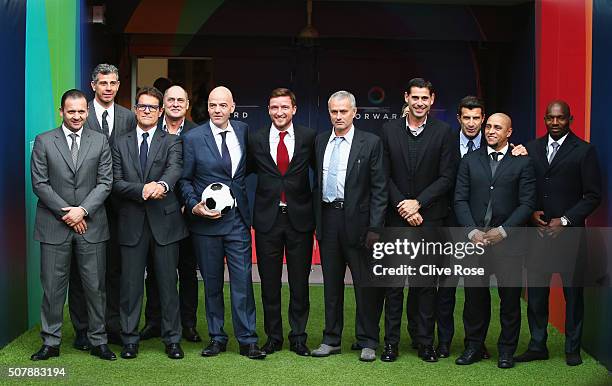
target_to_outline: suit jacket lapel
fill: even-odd
[[[405,119],[402,119],[399,123],[395,128],[396,132],[394,138],[399,142],[401,153],[405,163],[405,167],[408,169],[410,168],[409,147],[407,128],[405,123]]]
[[[56,129],[55,141],[54,141],[57,148],[67,164],[74,173],[76,172],[76,168],[72,160],[72,158],[68,144],[61,126]]]
[[[363,145],[364,140],[360,132],[354,127],[354,135],[349,154],[347,165],[347,169],[345,179],[345,188],[347,185],[346,181],[348,180],[351,171],[356,162],[358,156],[360,152]]]
[[[269,162],[276,174],[280,175],[277,164],[271,155],[271,148],[269,138],[270,132],[272,128],[267,129],[269,130],[263,130],[258,133],[257,141],[259,141],[259,144],[264,153],[266,154],[265,159]],[[267,136],[262,135],[267,133]]]
[[[245,129],[240,127],[236,127],[232,126],[233,127],[239,143],[241,148],[241,158],[238,163],[237,170],[239,170],[246,161],[246,157],[248,149],[247,149],[245,141]]]
[[[570,132],[563,143],[559,148],[556,155],[549,166],[550,170],[551,169],[557,166],[561,160],[571,153],[576,144],[575,137],[574,139],[573,133]],[[545,146],[548,146],[547,142]]]
[[[92,130],[94,130],[98,131],[102,133],[103,131],[97,119],[96,113],[93,100],[89,103],[89,108],[87,120],[88,124]]]
[[[322,185],[323,167],[325,150],[329,141],[331,135],[331,131],[327,131],[326,135],[321,136],[318,144],[317,153],[317,158],[318,180],[318,184],[320,187],[321,198],[322,196],[323,189]]]
[[[303,140],[300,129],[299,131],[297,127],[298,126],[294,126],[294,147],[293,156],[289,162],[289,166],[287,170],[287,173],[289,173],[297,162],[294,162],[295,159],[301,147]]]
[[[220,162],[221,162],[221,155],[217,146],[215,140],[214,136],[212,132],[212,129],[208,123],[204,125],[204,133],[203,137],[205,142],[208,146],[210,150],[210,151],[216,159]]]
[[[81,137],[80,145],[77,160],[76,170],[79,171],[78,170],[82,164],[91,146],[91,141],[90,134],[87,129],[83,129],[83,131]]]
[[[127,140],[128,152],[130,158],[135,169],[136,169],[141,181],[144,181],[143,174],[141,169],[139,157],[138,146],[137,134],[135,130],[130,132],[129,132]]]
[[[494,183],[502,173],[506,170],[508,165],[512,162],[509,157],[512,157],[510,148],[508,148],[507,152],[504,157],[500,160],[496,170],[495,174],[492,179],[492,183]]]
[[[489,161],[490,158],[487,153],[487,149],[486,147],[482,147],[481,149],[480,147],[480,153],[479,158],[481,165],[483,168],[485,173],[488,177],[491,182],[492,178],[492,172]]]
[[[145,171],[143,176],[145,180],[149,173],[152,165],[161,147],[162,138],[167,134],[161,130],[156,130],[152,139],[151,144],[147,157],[147,161]]]
[[[432,121],[430,117],[421,134],[421,141],[416,158],[417,159],[414,171],[415,170],[418,170],[420,164],[427,150],[427,146],[434,134],[431,124]]]

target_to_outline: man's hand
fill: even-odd
[[[482,244],[486,245],[484,238],[485,233],[479,230],[475,230],[471,238],[471,241],[475,244]]]
[[[83,209],[79,207],[65,207],[60,210],[67,212],[62,218],[62,222],[63,220],[69,227],[73,227],[84,219],[85,213]]]
[[[417,200],[411,199],[407,199],[409,200],[402,200],[397,206],[398,213],[399,213],[401,217],[406,219],[407,217],[411,216],[416,213],[420,209],[420,205]]]
[[[158,185],[156,182],[152,181],[144,185],[142,192],[142,196],[143,200],[147,200],[150,198],[154,191],[156,191]]]
[[[485,245],[494,245],[502,241],[504,238],[502,234],[498,228],[492,228],[484,234],[483,238],[485,242]]]
[[[512,149],[511,154],[514,156],[527,156],[528,154],[527,150],[522,144],[516,145],[510,144],[510,146]]]
[[[544,221],[542,219],[543,214],[544,216],[544,211],[534,211],[531,217],[531,221],[533,225],[537,226],[537,231],[539,236],[542,237],[544,236],[544,233],[548,224]]]
[[[200,202],[193,208],[192,213],[194,215],[210,219],[218,219],[222,217],[222,214],[218,211],[212,211],[207,208],[203,202]]]
[[[546,233],[547,234],[553,238],[556,238],[564,229],[564,228],[561,222],[560,218],[554,218],[549,221],[548,225],[544,228]]]
[[[78,234],[82,235],[86,232],[87,228],[86,220],[84,218],[82,221],[72,227],[74,231]]]
[[[366,235],[365,241],[365,245],[368,249],[372,249],[375,243],[379,241],[380,240],[380,236],[377,232],[368,231]]]
[[[155,188],[151,194],[149,198],[150,199],[161,199],[165,198],[166,195],[164,186],[158,183],[156,183],[156,187]]]
[[[404,219],[412,226],[419,226],[423,223],[423,219],[420,213],[416,212],[416,213],[410,216],[405,217]]]

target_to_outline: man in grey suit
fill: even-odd
[[[92,72],[91,86],[95,94],[94,99],[89,103],[88,116],[85,122],[85,127],[105,134],[111,148],[116,138],[135,129],[136,123],[134,113],[114,102],[117,93],[120,85],[118,69],[114,66],[109,64],[98,64]],[[107,244],[106,281],[107,294],[106,307],[106,326],[109,342],[115,344],[121,344],[120,332],[121,328],[119,318],[119,295],[121,267],[119,245],[117,241],[117,211],[118,201],[111,196],[105,202],[109,224],[110,240]],[[69,308],[72,322],[76,333],[74,347],[81,350],[88,350],[90,345],[86,338],[87,316],[81,283],[79,279],[78,270],[74,270],[70,277],[69,300]]]
[[[72,89],[64,93],[61,100],[60,114],[63,120],[62,126],[36,136],[31,159],[31,174],[33,190],[39,199],[37,205],[34,236],[41,246],[41,281],[43,292],[41,311],[41,334],[43,345],[40,350],[31,356],[32,360],[46,360],[59,354],[64,305],[73,254],[81,276],[86,301],[88,318],[87,337],[93,346],[91,354],[107,360],[116,360],[115,354],[108,348],[104,322],[105,318],[105,251],[109,233],[104,202],[110,193],[112,184],[112,162],[108,142],[102,134],[83,128],[84,122],[87,117],[87,100],[81,91]]]
[[[138,328],[141,312],[144,288],[144,275],[148,256],[151,251],[155,273],[160,298],[162,338],[166,346],[166,353],[170,359],[181,359],[184,355],[180,345],[181,331],[177,285],[177,270],[179,251],[179,241],[189,236],[183,220],[180,205],[174,191],[174,187],[182,173],[182,143],[180,138],[157,128],[158,120],[161,114],[162,94],[154,87],[144,87],[137,93],[135,109],[138,123],[136,130],[117,138],[112,148],[114,182],[112,191],[119,199],[118,241],[121,249],[121,296],[120,311],[123,346],[121,357],[125,359],[135,358],[138,354],[139,335]]]

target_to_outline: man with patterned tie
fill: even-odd
[[[313,195],[317,235],[319,241],[324,284],[325,324],[322,344],[310,354],[315,357],[324,357],[341,352],[341,342],[344,317],[344,280],[347,264],[351,272],[355,292],[357,320],[362,326],[356,341],[361,348],[360,361],[372,361],[376,359],[375,351],[378,344],[378,320],[371,324],[366,315],[372,305],[367,304],[367,293],[370,289],[362,286],[369,277],[366,254],[378,238],[383,225],[388,198],[387,185],[383,163],[383,149],[381,141],[376,135],[356,129],[353,124],[357,109],[355,97],[347,91],[337,91],[328,99],[328,108],[331,122],[333,126],[332,130],[319,134],[315,141],[315,157],[318,183]]]
[[[93,100],[89,102],[88,116],[84,126],[89,129],[100,132],[106,135],[110,146],[114,144],[115,139],[137,127],[134,113],[118,104],[114,101],[120,85],[118,69],[113,65],[104,63],[96,65],[91,75],[91,87],[95,94]],[[120,333],[121,329],[119,317],[120,259],[119,245],[117,241],[117,207],[118,203],[111,193],[105,204],[111,237],[107,245],[106,260],[106,286],[107,290],[106,307],[106,326],[109,342],[116,344],[121,344]],[[81,350],[87,350],[90,346],[86,336],[87,319],[88,317],[84,299],[82,285],[79,279],[78,270],[73,270],[70,277],[69,298],[69,309],[72,322],[76,333],[74,347]]]
[[[235,109],[232,92],[225,87],[215,87],[208,96],[209,121],[191,130],[183,136],[184,152],[184,169],[179,183],[183,202],[188,216],[188,223],[201,274],[204,280],[206,312],[210,341],[200,354],[205,357],[215,356],[226,350],[228,336],[224,329],[224,260],[226,260],[230,278],[231,303],[234,332],[240,346],[240,354],[252,359],[263,359],[266,355],[257,345],[255,306],[251,273],[252,265],[251,256],[250,215],[245,180],[247,171],[248,125],[228,119]],[[228,186],[236,199],[237,206],[225,214],[207,208],[201,197],[205,188],[216,181]]]
[[[261,280],[262,298],[264,313],[264,329],[269,339],[262,348],[269,355],[281,349],[284,340],[281,313],[281,279],[283,259],[285,255],[290,292],[289,311],[289,322],[291,329],[289,333],[290,349],[299,355],[311,355],[306,343],[306,327],[309,311],[309,278],[312,256],[314,221],[312,206],[312,193],[309,175],[310,166],[314,160],[314,145],[315,131],[309,128],[293,124],[293,117],[297,110],[295,94],[285,87],[272,90],[269,100],[268,112],[272,121],[271,127],[262,128],[249,138],[249,149],[252,166],[258,177],[255,196],[253,225],[255,229],[257,264]]]
[[[105,329],[105,251],[109,233],[104,202],[110,193],[112,184],[112,162],[108,141],[104,135],[84,128],[84,123],[87,116],[87,107],[85,95],[81,91],[72,89],[62,95],[60,112],[63,122],[61,127],[36,136],[31,159],[31,173],[33,190],[39,200],[37,204],[34,237],[41,244],[41,284],[43,291],[41,307],[41,334],[43,345],[40,350],[31,356],[31,360],[45,360],[58,355],[62,335],[61,331],[66,293],[70,272],[78,267],[82,282],[88,315],[85,339],[92,344],[91,354],[107,360],[113,360],[117,358],[108,347]],[[75,264],[70,264],[73,255]]]
[[[509,116],[497,112],[488,118],[484,132],[488,144],[462,158],[457,176],[454,208],[459,225],[466,228],[467,238],[474,243],[483,243],[487,250],[476,264],[485,269],[485,276],[466,276],[464,321],[465,333],[465,350],[455,362],[459,365],[469,365],[481,360],[491,316],[491,301],[489,293],[489,274],[495,274],[498,285],[498,293],[501,300],[500,309],[501,332],[498,341],[498,367],[506,369],[514,366],[513,355],[517,347],[521,321],[520,305],[522,262],[524,252],[524,242],[516,228],[526,224],[535,206],[536,196],[535,171],[530,157],[517,157],[510,153],[508,139],[512,132],[512,124]]]

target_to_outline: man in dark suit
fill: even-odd
[[[120,85],[118,69],[114,65],[106,64],[99,64],[93,69],[91,86],[95,94],[94,99],[89,103],[87,120],[84,127],[105,134],[111,147],[115,139],[132,130],[136,127],[136,120],[133,112],[115,103],[114,100]],[[109,342],[115,344],[121,344],[120,332],[121,330],[119,314],[119,295],[121,266],[119,245],[117,241],[117,202],[111,195],[105,202],[111,237],[107,244],[106,259],[106,286],[107,290],[106,307],[106,326]],[[87,314],[82,285],[80,281],[78,270],[73,270],[70,277],[69,298],[69,308],[72,322],[76,332],[74,347],[86,351],[90,346],[86,336]]]
[[[201,274],[204,280],[206,311],[210,341],[201,354],[206,357],[215,356],[226,350],[228,337],[224,329],[224,302],[223,297],[224,275],[224,256],[227,261],[230,278],[232,317],[235,335],[240,345],[240,354],[252,359],[263,359],[266,355],[257,345],[255,306],[251,273],[252,266],[251,257],[250,217],[245,181],[248,145],[248,126],[241,122],[228,120],[235,107],[230,89],[218,86],[209,93],[208,108],[210,119],[206,124],[196,127],[184,135],[184,168],[180,183],[180,189],[186,212],[189,213],[189,226]],[[228,186],[236,199],[237,206],[223,215],[218,211],[209,210],[201,199],[202,193],[207,186],[218,181]]]
[[[371,323],[365,319],[368,308],[367,288],[362,287],[363,279],[367,278],[367,251],[376,241],[384,224],[385,209],[387,205],[387,185],[383,165],[383,151],[380,139],[376,135],[355,129],[353,122],[356,112],[356,100],[350,92],[338,91],[329,98],[328,107],[333,130],[318,135],[315,141],[317,184],[313,194],[317,234],[319,242],[324,283],[325,325],[322,344],[312,352],[312,356],[323,357],[340,353],[343,324],[344,280],[347,264],[351,271],[355,291],[357,322],[361,323],[363,335],[357,336],[357,342],[361,348],[360,361],[372,361],[376,359],[377,337],[378,321]]]
[[[383,126],[382,139],[385,152],[385,167],[389,182],[389,204],[386,225],[393,227],[429,227],[428,234],[438,227],[442,227],[449,210],[449,193],[454,183],[455,169],[453,165],[455,150],[449,125],[430,116],[429,112],[435,100],[435,94],[431,83],[421,78],[416,78],[409,81],[405,94],[405,99],[408,104],[408,113],[406,117],[388,122]],[[411,280],[406,305],[408,320],[408,328],[414,345],[418,346],[420,359],[429,362],[435,362],[438,358],[433,346],[434,340],[436,289],[435,277],[422,277],[417,281]],[[387,300],[397,312],[394,319],[401,321],[403,297],[403,288],[393,288],[388,291]],[[385,348],[384,356],[394,358],[398,355],[397,342]],[[396,321],[394,329],[399,329],[400,323]],[[399,331],[392,333],[399,338]]]
[[[306,327],[309,311],[309,278],[312,257],[314,218],[309,172],[309,167],[314,160],[314,130],[293,124],[292,119],[297,109],[295,96],[292,91],[285,88],[279,88],[272,91],[269,100],[269,114],[272,121],[271,127],[262,128],[249,138],[250,161],[258,177],[255,197],[253,222],[257,249],[257,264],[261,280],[262,300],[264,312],[264,326],[268,339],[262,350],[269,354],[282,349],[283,333],[281,310],[281,279],[284,255],[286,259],[290,291],[289,312],[289,321],[291,328],[289,335],[290,349],[303,357],[311,354],[306,344]]]
[[[198,284],[196,269],[197,265],[191,239],[188,237],[180,241],[178,267],[179,289],[180,309],[183,339],[193,342],[200,342],[201,339],[196,329],[197,316]],[[185,118],[189,105],[189,99],[186,91],[181,86],[175,85],[166,89],[164,96],[164,114],[158,122],[157,129],[175,135],[181,136],[197,125]],[[147,298],[145,309],[145,325],[140,332],[141,341],[161,336],[161,311],[153,261],[149,255],[147,274],[145,283]]]
[[[475,244],[480,243],[488,248],[477,264],[485,269],[485,276],[466,277],[464,321],[466,349],[455,362],[460,365],[469,365],[482,359],[483,347],[490,320],[491,308],[488,281],[490,273],[496,275],[498,286],[498,293],[501,299],[500,312],[501,332],[498,341],[498,368],[510,368],[514,366],[513,355],[517,347],[521,321],[520,308],[521,283],[523,244],[520,231],[512,228],[524,226],[535,206],[536,195],[535,174],[530,158],[513,156],[509,150],[508,139],[512,132],[511,120],[506,114],[496,113],[488,118],[485,128],[487,146],[469,154],[461,160],[455,188],[455,212],[459,224],[467,229],[467,238]]]
[[[74,254],[75,262],[72,268],[79,267],[87,310],[89,314],[86,339],[92,343],[91,354],[107,360],[115,360],[117,356],[108,348],[105,327],[105,243],[109,237],[104,201],[110,193],[112,184],[112,163],[108,142],[102,134],[83,128],[87,113],[87,104],[85,96],[81,91],[72,89],[62,95],[60,112],[63,122],[61,127],[36,136],[31,159],[31,174],[33,191],[39,199],[37,205],[34,238],[41,243],[41,282],[43,293],[41,308],[41,334],[43,345],[40,350],[31,356],[31,360],[46,360],[59,354],[64,305],[71,267],[71,259]]]
[[[119,242],[121,250],[121,298],[120,309],[123,345],[121,356],[126,359],[136,358],[138,354],[139,337],[138,328],[141,313],[144,288],[144,276],[148,254],[152,254],[154,267],[148,268],[155,269],[160,299],[162,336],[168,357],[172,359],[181,359],[184,355],[180,345],[181,331],[177,287],[177,270],[179,247],[179,241],[188,235],[182,216],[179,202],[173,190],[182,172],[182,146],[180,138],[157,129],[158,120],[162,112],[162,94],[154,87],[143,87],[138,92],[135,101],[135,110],[138,123],[136,130],[117,138],[113,146],[113,169],[114,177],[113,192],[119,199]]]
[[[537,210],[532,214],[531,221],[541,235],[536,243],[561,245],[566,240],[574,237],[568,236],[557,237],[567,228],[574,232],[576,227],[584,227],[586,218],[596,209],[601,200],[601,175],[598,160],[594,146],[578,138],[570,129],[572,118],[569,105],[565,101],[555,100],[548,105],[544,119],[548,134],[529,143],[527,149],[534,161],[538,188]],[[547,341],[549,282],[553,272],[560,272],[564,286],[563,291],[566,304],[565,345],[566,363],[571,366],[582,364],[580,350],[584,311],[583,288],[572,284],[575,273],[580,272],[581,261],[574,256],[573,264],[560,264],[559,260],[561,256],[547,256],[543,253],[536,263],[527,265],[529,281],[528,294],[528,316],[531,338],[527,351],[515,359],[519,362],[548,359]],[[580,247],[579,253],[584,253],[584,247]],[[583,239],[585,235],[576,233]]]

